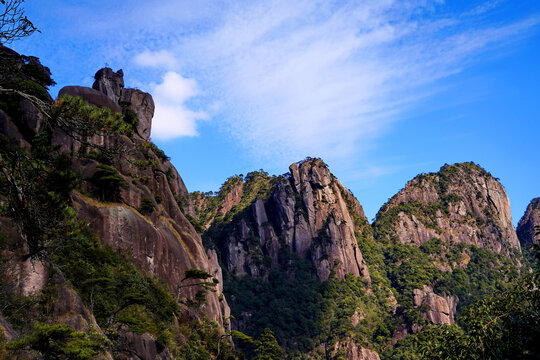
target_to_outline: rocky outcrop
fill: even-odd
[[[137,116],[138,122],[136,129],[137,134],[142,138],[146,140],[150,138],[152,118],[154,114],[155,106],[152,96],[149,94],[140,90],[131,88],[124,88],[123,72],[121,69],[114,73],[111,68],[103,68],[95,73],[95,81],[92,88],[80,86],[65,86],[59,92],[59,97],[63,95],[70,95],[74,97],[80,97],[91,105],[99,107],[106,107],[115,112],[121,112],[125,114],[130,110]]]
[[[220,275],[218,264],[206,254],[201,238],[186,217],[195,215],[188,192],[179,174],[162,151],[144,137],[103,131],[90,137],[76,136],[67,128],[58,128],[52,120],[49,124],[51,132],[51,146],[58,148],[58,152],[70,154],[73,169],[80,181],[80,190],[71,194],[72,202],[79,218],[85,221],[100,238],[101,242],[121,252],[130,252],[132,263],[148,275],[156,277],[166,282],[175,295],[187,269],[195,268]],[[91,105],[99,107],[105,106],[117,111],[133,110],[149,134],[154,105],[150,95],[135,89],[125,89],[121,71],[114,73],[108,69],[101,69],[96,75],[95,89],[75,86],[64,87],[59,93],[80,96]],[[32,139],[43,127],[43,108],[40,112],[32,103],[22,97],[13,102],[16,110],[11,113],[0,111],[1,129],[29,148]],[[16,269],[22,280],[18,282],[19,292],[25,295],[38,292],[46,285],[49,271],[41,262],[17,257],[11,269]],[[221,289],[209,293],[207,300],[192,316],[206,316],[215,320],[223,329],[229,321],[222,316],[229,316],[229,310]],[[180,300],[193,299],[200,287],[195,286],[182,289]],[[83,311],[79,303],[72,302],[73,313]],[[66,300],[73,297],[64,289]],[[113,183],[107,181],[113,177]]]
[[[60,97],[65,95],[69,95],[75,97],[80,97],[84,100],[89,104],[100,108],[105,107],[110,109],[115,112],[121,112],[122,110],[119,105],[101,92],[91,88],[82,86],[64,86],[59,92],[58,96]]]
[[[439,238],[448,243],[463,243],[473,245],[499,253],[510,254],[513,249],[519,249],[520,245],[513,227],[508,197],[503,187],[498,180],[474,163],[444,165],[439,172],[419,175],[412,180],[379,211],[374,226],[380,228],[392,223],[390,232],[395,240],[407,244],[420,245],[433,238]]]
[[[94,77],[95,81],[93,84],[92,88],[104,94],[111,99],[116,103],[119,101],[121,92],[124,87],[123,70],[121,69],[115,72],[110,68],[106,67],[101,69],[97,71]]]
[[[454,324],[457,305],[459,300],[457,296],[444,294],[440,296],[434,293],[432,288],[424,285],[423,290],[417,289],[413,290],[413,301],[414,307],[419,307],[423,305],[427,306],[427,310],[421,313],[422,316],[435,324]]]
[[[139,120],[139,124],[137,126],[137,133],[144,139],[149,139],[150,137],[152,120],[154,114],[155,106],[152,96],[147,93],[137,89],[129,89],[122,89],[120,96],[119,103],[122,107],[124,111],[129,110],[133,111],[137,116]]]
[[[540,240],[540,235],[535,234],[539,231],[534,227],[540,226],[540,198],[534,198],[529,204],[527,208],[525,213],[519,222],[517,228],[517,235],[521,244],[524,249],[528,249],[532,247],[533,244],[538,244]]]
[[[335,344],[334,349],[332,353],[333,358],[343,358],[349,360],[380,360],[378,353],[370,349],[361,346],[353,340],[347,341],[342,341]]]
[[[260,264],[263,258],[269,259],[271,268],[277,269],[285,260],[280,258],[280,251],[285,247],[288,253],[296,255],[311,262],[320,281],[325,281],[333,271],[338,278],[343,278],[347,273],[370,280],[369,272],[358,247],[355,235],[355,218],[367,222],[359,203],[329,171],[323,161],[316,159],[311,159],[300,164],[291,165],[289,175],[265,180],[247,180],[243,186],[232,187],[230,193],[222,197],[226,200],[226,206],[220,206],[221,211],[232,208],[231,204],[238,204],[242,196],[249,197],[251,193],[246,193],[246,188],[254,188],[253,181],[273,181],[264,199],[260,196],[255,196],[252,202],[243,210],[242,215],[231,218],[229,232],[220,234],[220,239],[209,239],[217,244],[222,257],[221,261],[226,266],[229,273],[238,276],[248,275],[254,277],[265,276],[265,265]],[[206,234],[211,234],[216,232],[210,231]]]

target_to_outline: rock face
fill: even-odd
[[[119,103],[125,111],[127,109],[134,111],[139,120],[139,124],[137,126],[137,133],[144,139],[149,139],[150,137],[152,120],[154,114],[155,106],[152,96],[147,93],[137,89],[122,89],[120,96]]]
[[[422,312],[422,316],[435,324],[455,324],[455,319],[456,309],[458,301],[458,297],[454,295],[449,296],[445,294],[441,296],[435,294],[430,286],[424,286],[422,290],[416,288],[413,292],[413,303],[416,308],[422,305],[426,305],[429,310]]]
[[[121,112],[122,110],[119,105],[101,92],[91,88],[80,86],[64,86],[59,92],[59,97],[65,95],[70,95],[74,97],[80,97],[84,100],[89,104],[99,107],[106,107],[110,109],[115,112]]]
[[[268,180],[272,182],[264,200],[257,195],[243,211],[243,215],[232,218],[229,222],[232,230],[226,233],[221,233],[222,239],[214,239],[222,256],[221,260],[231,275],[259,277],[265,275],[261,261],[264,257],[274,269],[281,265],[280,251],[286,248],[287,252],[311,261],[320,281],[325,281],[333,270],[338,278],[343,278],[347,273],[370,280],[369,272],[357,244],[355,236],[355,217],[367,223],[362,208],[358,202],[328,170],[322,160],[312,159],[299,164],[291,165],[289,175]],[[233,186],[225,196],[220,211],[227,219],[227,212],[240,202],[243,194],[247,196],[245,187],[254,187],[248,180],[246,184]]]
[[[106,67],[101,69],[97,71],[94,77],[95,81],[92,88],[104,94],[108,97],[112,99],[115,103],[119,102],[121,91],[124,87],[123,72],[121,69],[115,72],[110,68]]]
[[[354,340],[347,341],[336,343],[333,353],[333,356],[340,355],[344,356],[348,360],[381,360],[377,352],[367,348],[359,346]]]
[[[521,244],[524,249],[528,249],[532,247],[533,244],[538,244],[540,240],[540,235],[536,235],[536,231],[535,227],[540,225],[540,198],[534,198],[530,203],[527,208],[525,213],[521,219],[518,224],[517,231],[517,235]]]
[[[393,224],[393,237],[402,243],[420,245],[433,238],[439,238],[448,243],[463,243],[473,245],[499,253],[510,254],[513,249],[520,249],[520,245],[513,227],[509,201],[503,186],[492,176],[474,163],[444,165],[439,172],[420,175],[407,183],[406,187],[393,197],[389,201],[379,212],[375,225],[382,223],[383,218]]]
[[[118,161],[113,165],[124,181],[125,186],[118,188],[118,193],[104,200],[95,196],[91,197],[79,192],[72,193],[72,200],[80,218],[86,221],[98,235],[103,243],[110,245],[116,249],[131,252],[134,264],[151,276],[155,276],[167,282],[175,293],[182,280],[187,269],[196,268],[212,273],[214,270],[203,247],[200,236],[186,218],[185,214],[194,213],[185,185],[173,165],[155,149],[148,148],[145,141],[139,138],[130,139],[120,136],[93,137],[88,140],[105,148],[120,148],[125,150],[128,157]],[[53,135],[53,144],[59,144],[64,151],[73,151],[82,155],[74,161],[74,170],[83,181],[81,190],[88,194],[96,194],[96,180],[99,176],[99,161],[84,157],[85,150],[78,141],[60,131]],[[225,302],[219,300],[221,291],[208,293],[208,303],[204,309],[204,314],[218,322],[222,327],[225,323],[222,314],[229,312]],[[191,298],[198,291],[196,286],[184,290],[181,296]]]
[[[128,111],[132,111],[137,117],[139,122],[136,128],[137,134],[145,140],[150,138],[152,118],[154,114],[155,106],[153,99],[151,95],[138,89],[124,88],[123,72],[121,69],[114,73],[111,68],[103,68],[95,73],[95,81],[92,88],[80,86],[66,86],[59,91],[59,96],[67,94],[75,97],[78,96],[90,104],[99,107],[107,107],[116,112],[121,112],[125,114]]]
[[[133,264],[150,276],[155,276],[167,283],[175,295],[187,269],[194,268],[206,271],[220,280],[221,273],[215,254],[207,255],[200,236],[186,217],[195,215],[188,192],[179,174],[162,151],[144,137],[104,132],[84,139],[53,126],[51,130],[51,146],[58,146],[58,151],[70,154],[72,161],[72,169],[78,176],[81,183],[80,190],[72,193],[72,203],[80,219],[85,220],[100,238],[101,242],[119,251],[131,251]],[[117,111],[131,110],[136,113],[144,127],[142,134],[149,133],[154,106],[151,96],[139,90],[124,88],[122,70],[114,73],[109,69],[102,69],[96,73],[95,89],[76,86],[65,87],[59,93],[80,96],[90,104],[99,107],[105,106]],[[7,136],[14,136],[21,146],[30,148],[31,139],[43,128],[43,117],[36,107],[22,98],[17,104],[16,117],[0,110],[0,128]],[[20,280],[18,284],[21,294],[38,293],[48,282],[49,269],[40,262],[17,258],[17,264],[11,267],[17,270]],[[208,293],[207,302],[192,316],[206,316],[216,321],[223,330],[228,324],[229,309],[220,289]],[[179,299],[193,299],[200,287],[195,286],[182,289]],[[103,174],[103,168],[122,186],[100,185],[100,177],[107,179]],[[76,301],[72,303],[76,314],[83,310]],[[63,289],[67,298],[71,289]],[[112,152],[113,156],[106,157],[106,152]]]

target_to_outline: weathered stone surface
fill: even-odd
[[[121,112],[122,110],[120,106],[100,91],[88,87],[78,86],[64,86],[59,92],[58,96],[66,95],[70,95],[74,97],[80,97],[89,104],[100,108],[105,107],[109,108],[115,112]]]
[[[9,322],[1,315],[0,316],[0,338],[2,337],[8,342],[13,340],[16,339],[18,335]]]
[[[223,262],[231,273],[239,276],[248,275],[258,277],[265,274],[260,262],[261,258],[271,259],[271,268],[278,268],[280,261],[279,257],[280,247],[285,246],[293,253],[312,262],[320,281],[325,281],[333,270],[338,278],[342,278],[347,274],[364,277],[369,282],[369,272],[358,247],[355,235],[355,221],[350,211],[354,212],[354,216],[367,222],[360,204],[330,173],[323,161],[316,159],[311,159],[299,165],[293,164],[290,168],[290,177],[279,177],[267,202],[258,197],[251,203],[248,213],[250,218],[233,220],[235,230],[225,236],[227,240],[219,244]],[[243,187],[237,186],[232,189],[233,195],[224,197],[229,203],[220,209],[232,208],[232,204],[240,202]]]
[[[243,182],[239,181],[236,185],[232,187],[231,191],[227,193],[223,201],[219,210],[222,215],[224,215],[229,211],[230,211],[232,207],[238,204],[241,200],[243,192]]]
[[[517,235],[521,244],[524,249],[528,249],[534,244],[538,244],[540,241],[540,235],[536,235],[537,230],[535,228],[536,226],[540,226],[540,198],[534,198],[529,204],[524,215],[520,220],[517,227]]]
[[[54,302],[53,302],[50,316],[55,322],[64,323],[79,331],[85,331],[90,327],[99,331],[99,327],[93,315],[88,309],[79,295],[69,286],[61,273],[57,269],[47,285],[53,287]]]
[[[174,292],[182,281],[185,271],[190,268],[197,268],[211,273],[212,269],[199,237],[191,225],[180,212],[176,213],[177,218],[171,218],[165,215],[152,215],[148,217],[141,214],[133,207],[124,203],[101,203],[77,193],[73,193],[73,200],[80,218],[85,220],[98,235],[103,243],[110,245],[116,249],[132,252],[132,261],[141,269],[151,276],[155,276],[166,281]],[[221,308],[218,298],[221,292],[209,292],[208,297],[208,305],[205,310],[205,314],[222,325],[223,323]],[[197,291],[197,287],[188,287],[183,291],[182,296],[193,297]]]
[[[158,347],[155,339],[150,334],[146,333],[140,335],[132,332],[127,331],[125,326],[119,330],[118,339],[116,346],[113,351],[114,353],[115,359],[122,360],[171,360],[175,357],[170,353],[168,349],[164,349],[160,354],[158,351]]]
[[[418,289],[414,289],[413,294],[413,303],[416,308],[422,305],[427,305],[429,309],[425,312],[422,312],[422,316],[435,324],[454,324],[457,304],[459,300],[457,296],[444,294],[440,296],[434,293],[432,288],[424,285],[423,290]]]
[[[135,112],[139,120],[139,123],[137,127],[137,133],[144,139],[150,138],[151,131],[152,119],[154,114],[155,106],[152,96],[149,94],[140,90],[128,88],[129,89],[122,89],[118,101],[124,110],[129,109]]]
[[[95,81],[93,84],[92,88],[99,91],[107,96],[112,99],[114,103],[118,103],[120,97],[121,91],[124,87],[123,72],[121,69],[115,72],[110,68],[106,67],[101,69],[97,71],[94,77]]]
[[[373,350],[363,347],[359,345],[353,340],[346,341],[337,342],[332,352],[333,356],[340,355],[344,355],[347,360],[380,360],[378,353]]]
[[[504,188],[495,178],[474,163],[444,165],[439,172],[420,175],[407,183],[406,187],[390,199],[389,203],[383,207],[377,216],[382,218],[393,208],[406,205],[413,210],[400,210],[394,222],[394,228],[399,241],[408,244],[420,245],[433,238],[439,238],[448,243],[452,242],[469,244],[488,249],[498,253],[510,254],[514,248],[519,249],[520,245],[513,227],[509,201]]]

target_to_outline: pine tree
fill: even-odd
[[[255,351],[255,356],[252,360],[281,360],[284,356],[284,351],[279,345],[273,333],[269,328],[265,328],[261,334],[257,342],[257,347]]]

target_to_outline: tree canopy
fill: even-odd
[[[2,45],[10,43],[15,40],[28,36],[37,31],[39,31],[28,18],[24,15],[23,0],[0,0],[2,7],[0,11],[0,44]]]

